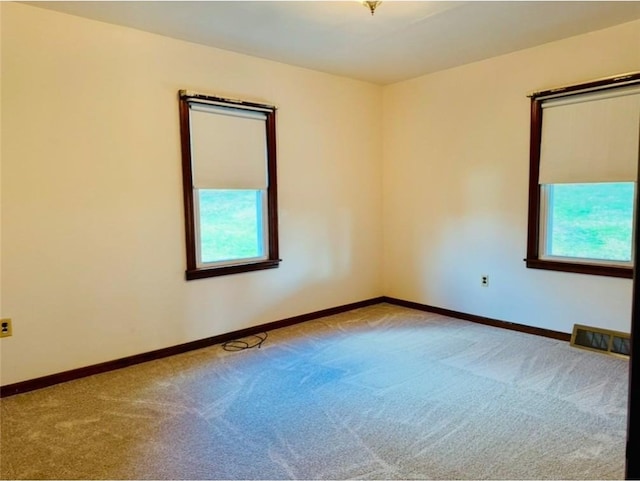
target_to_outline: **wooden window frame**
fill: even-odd
[[[276,107],[262,104],[194,93],[184,90],[179,90],[179,110],[181,141],[186,250],[186,280],[192,280],[275,268],[279,267],[280,262],[279,255],[278,232],[276,140]],[[260,110],[266,114],[265,131],[267,151],[267,165],[268,185],[266,191],[267,209],[267,258],[256,261],[250,261],[244,262],[241,258],[237,263],[218,266],[209,266],[197,267],[197,243],[195,210],[193,194],[194,190],[191,148],[191,140],[189,116],[189,102],[212,103],[237,109]]]
[[[580,94],[591,91],[611,89],[633,85],[640,83],[640,72],[634,72],[578,84],[536,92],[530,95],[531,100],[530,113],[530,160],[529,183],[527,255],[525,260],[527,268],[531,268],[576,273],[625,278],[633,278],[634,267],[628,267],[580,262],[567,262],[544,259],[540,259],[540,234],[541,198],[539,181],[540,159],[543,113],[542,104],[546,99]]]

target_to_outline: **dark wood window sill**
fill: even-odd
[[[281,260],[267,260],[250,263],[201,268],[186,271],[186,280],[191,280],[241,273],[267,269],[278,268]]]
[[[527,268],[531,268],[566,272],[625,278],[633,278],[633,267],[626,267],[606,265],[554,261],[538,259],[525,259]]]

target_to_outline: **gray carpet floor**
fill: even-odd
[[[624,477],[628,361],[569,347],[568,343],[384,304],[380,304],[270,332],[262,348],[230,353],[216,346],[83,379],[1,400],[1,439],[0,472],[3,479],[494,479],[617,479]]]

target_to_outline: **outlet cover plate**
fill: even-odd
[[[0,327],[1,325],[0,333],[0,337],[8,337],[12,336],[12,323],[11,319],[7,318],[5,319],[0,319]]]

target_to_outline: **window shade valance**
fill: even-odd
[[[540,159],[539,184],[567,183],[614,182],[635,182],[637,178],[637,171],[640,131],[640,87],[634,86],[574,95],[555,99],[544,100],[542,104],[543,112]]]
[[[266,113],[256,110],[233,108],[194,102],[189,102],[189,123],[191,138],[191,146],[193,181],[194,188],[203,189],[244,189],[259,190],[266,189],[268,184],[267,168]]]

